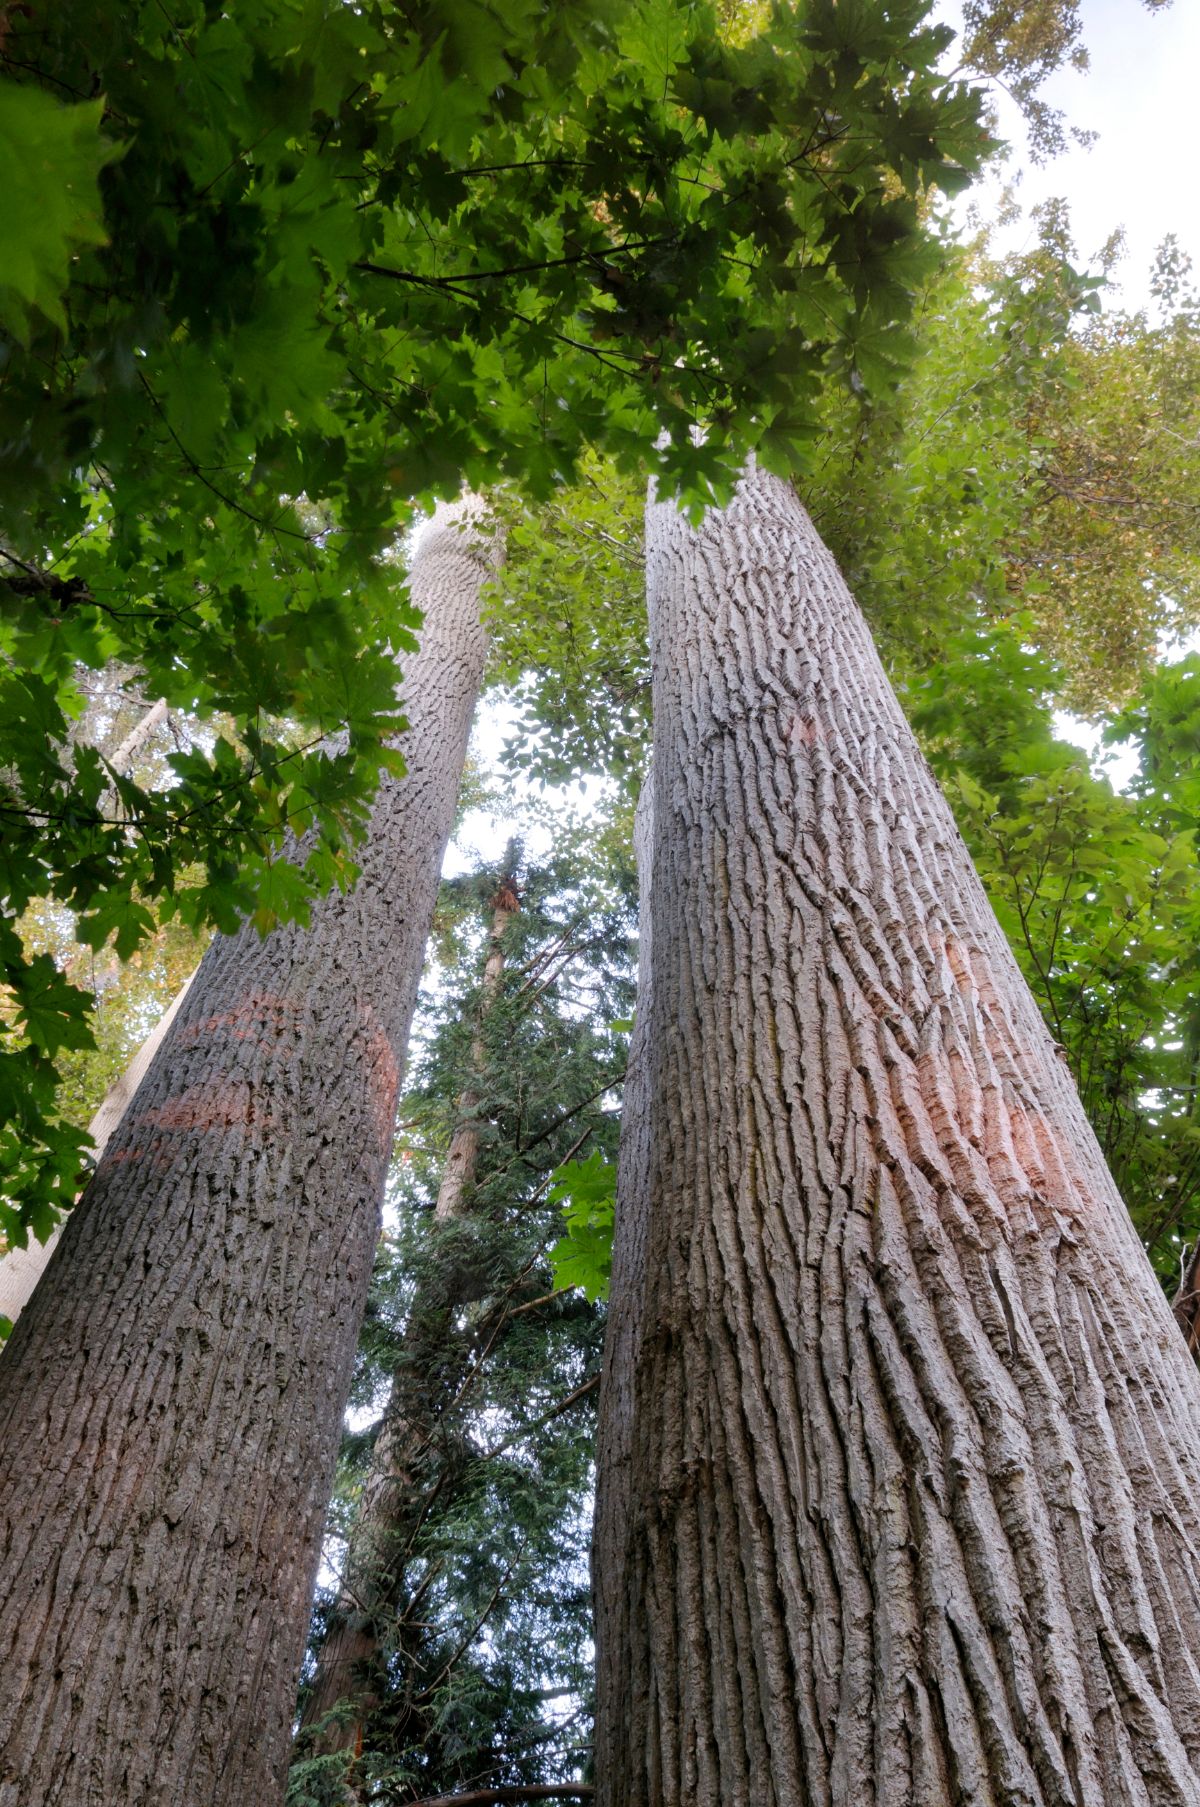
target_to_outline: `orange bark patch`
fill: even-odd
[[[245,998],[230,1010],[210,1015],[190,1024],[180,1033],[181,1045],[192,1046],[216,1033],[223,1032],[236,1040],[256,1039],[264,1030],[271,1029],[278,1033],[299,1015],[302,1007],[297,1001],[260,991],[250,991]]]
[[[390,1149],[395,1130],[395,1116],[401,1075],[399,1065],[390,1040],[372,1006],[366,1005],[363,1010],[367,1020],[365,1037],[369,1096],[368,1101],[371,1125],[380,1149],[386,1151]]]
[[[785,738],[798,745],[811,746],[826,738],[825,732],[812,717],[793,715],[785,732]]]
[[[247,1083],[215,1078],[189,1087],[160,1105],[139,1112],[133,1121],[137,1126],[177,1132],[218,1128],[224,1129],[235,1123],[271,1128],[276,1126],[276,1121],[259,1096],[256,1088]]]

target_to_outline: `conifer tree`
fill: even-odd
[[[579,843],[562,846],[552,861],[521,871],[514,856],[444,888],[438,944],[464,962],[470,977],[448,975],[429,1004],[438,1022],[419,1087],[406,1099],[395,1198],[399,1225],[379,1266],[366,1332],[360,1395],[390,1371],[387,1396],[356,1495],[338,1592],[318,1613],[319,1633],[291,1781],[292,1803],[370,1797],[373,1785],[431,1794],[461,1786],[568,1783],[589,1743],[591,1686],[584,1657],[589,1630],[585,1551],[600,1321],[585,1297],[556,1286],[546,1256],[560,1222],[549,1184],[563,1158],[611,1151],[624,1056],[622,1033],[607,1026],[627,1008],[628,907],[619,871],[610,878]],[[482,947],[468,924],[482,913],[489,926]]]

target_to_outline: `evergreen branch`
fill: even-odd
[[[532,1421],[521,1426],[498,1444],[483,1452],[480,1459],[488,1462],[497,1457],[523,1438],[542,1428],[571,1409],[574,1405],[597,1389],[602,1375],[595,1373],[555,1405]]]
[[[587,1784],[519,1784],[492,1788],[476,1789],[461,1793],[426,1797],[409,1804],[409,1807],[487,1807],[491,1804],[515,1803],[558,1799],[591,1800],[595,1793],[594,1786]]]

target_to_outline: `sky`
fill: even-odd
[[[1069,201],[1081,267],[1091,264],[1116,227],[1124,227],[1128,246],[1103,305],[1136,308],[1149,303],[1148,279],[1156,247],[1173,231],[1200,271],[1200,204],[1195,176],[1196,85],[1200,62],[1200,0],[1177,0],[1167,9],[1148,13],[1139,0],[1081,0],[1083,37],[1091,62],[1087,72],[1063,70],[1043,87],[1043,98],[1065,112],[1068,124],[1099,134],[1090,148],[1074,147],[1042,167],[1031,163],[1020,112],[1001,91],[994,94],[1000,132],[1010,147],[1003,169],[971,189],[958,205],[965,229],[969,206],[985,220],[994,215],[1004,186],[1011,185],[1025,215],[997,239],[997,249],[1018,249],[1036,238],[1027,214],[1037,202],[1060,195]],[[501,820],[479,809],[468,814],[448,853],[447,875],[471,869],[480,859],[498,857],[508,835],[518,823],[525,833],[530,858],[543,857],[554,837],[550,823],[521,821],[522,784],[515,779],[510,793],[513,818]],[[1109,780],[1122,789],[1136,768],[1133,751],[1099,749],[1099,732],[1062,712],[1056,718],[1057,732],[1103,761]],[[473,744],[478,758],[490,765],[513,726],[512,715],[495,699],[482,707]],[[962,27],[959,0],[935,0],[934,16],[957,31]],[[586,812],[588,796],[577,789],[562,795],[562,806]]]
[[[1020,114],[1003,93],[995,94],[1001,134],[1011,146],[1006,174],[1026,212],[1034,203],[1055,195],[1068,198],[1081,260],[1093,259],[1115,227],[1124,226],[1129,248],[1119,271],[1122,306],[1137,307],[1148,299],[1147,279],[1156,247],[1172,231],[1200,269],[1200,209],[1195,182],[1196,79],[1200,66],[1200,0],[1177,0],[1165,10],[1148,13],[1139,0],[1082,0],[1083,39],[1090,56],[1087,72],[1061,71],[1041,90],[1048,103],[1063,110],[1070,125],[1100,134],[1091,148],[1074,147],[1042,168],[1030,164]],[[995,207],[999,181],[978,185],[969,196],[985,215]],[[957,30],[962,22],[958,0],[937,0],[934,15]],[[1006,249],[1033,235],[1027,223],[1004,238]]]

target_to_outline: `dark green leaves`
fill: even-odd
[[[397,728],[395,655],[412,642],[404,591],[381,562],[416,500],[509,476],[535,497],[557,493],[596,447],[629,473],[650,463],[695,506],[723,497],[751,445],[780,467],[806,455],[820,387],[832,377],[886,389],[906,348],[897,335],[928,253],[912,200],[921,186],[975,167],[986,146],[973,97],[936,73],[937,36],[921,29],[919,7],[780,6],[755,41],[735,45],[710,7],[687,0],[589,0],[567,7],[440,0],[399,12],[384,0],[254,0],[226,9],[151,0],[70,0],[7,17],[0,57],[0,185],[8,207],[0,350],[0,653],[11,707],[0,713],[5,904],[11,922],[32,898],[51,896],[129,953],[154,917],[173,910],[196,927],[303,919],[316,892],[351,876],[351,852]],[[212,724],[148,783],[63,747],[78,674],[113,662],[190,724]],[[53,1137],[47,1102],[28,1071],[28,1135]],[[287,829],[313,831],[306,867],[280,865]],[[317,744],[340,734],[345,751],[321,763]]]
[[[0,275],[0,328],[27,344],[38,315],[60,329],[67,325],[62,298],[68,284],[72,256],[81,248],[106,242],[99,189],[99,173],[116,152],[102,135],[103,100],[66,104],[41,91],[0,79],[0,192],[5,198],[3,265]]]

